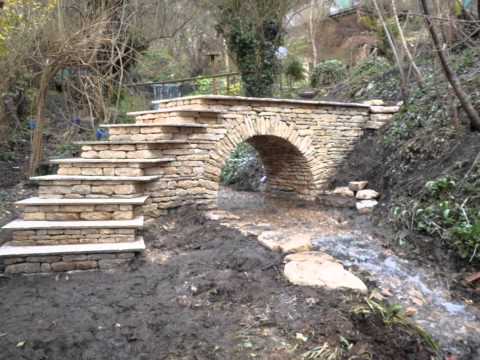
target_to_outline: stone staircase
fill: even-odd
[[[39,184],[38,197],[22,200],[16,204],[22,213],[22,217],[8,224],[3,228],[12,232],[12,240],[0,247],[0,265],[6,273],[23,273],[56,272],[80,270],[107,269],[124,264],[145,248],[142,232],[144,224],[143,211],[150,200],[145,187],[160,180],[178,177],[177,172],[172,172],[170,164],[175,163],[175,154],[182,154],[182,148],[196,142],[202,142],[196,133],[209,126],[199,122],[200,115],[214,118],[218,112],[206,110],[168,108],[159,110],[130,113],[137,121],[132,124],[102,125],[109,130],[109,141],[78,142],[82,149],[80,158],[50,160],[58,166],[57,174],[30,178]],[[182,180],[188,180],[192,176],[184,176]]]

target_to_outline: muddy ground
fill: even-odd
[[[0,277],[0,359],[117,359],[301,359],[304,352],[327,343],[334,347],[344,343],[344,359],[430,359],[430,353],[419,337],[399,328],[388,327],[376,316],[353,315],[352,309],[364,304],[364,299],[357,294],[293,286],[282,277],[282,256],[262,247],[254,240],[189,210],[150,225],[146,235],[148,250],[145,255],[135,259],[128,268],[114,271],[65,274],[53,276]]]

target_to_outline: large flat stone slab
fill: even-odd
[[[164,108],[164,109],[130,112],[127,113],[128,116],[139,116],[153,114],[185,114],[189,115],[210,114],[217,114],[222,113],[222,111],[209,109],[193,108],[189,109],[169,108]]]
[[[227,101],[229,100],[237,102],[254,103],[269,103],[280,104],[303,105],[313,105],[330,107],[333,106],[359,108],[371,110],[371,106],[366,104],[342,102],[326,101],[303,100],[291,99],[267,98],[259,98],[235,96],[217,95],[197,95],[195,96],[190,96],[181,98],[164,100],[155,100],[151,103],[155,105],[162,104],[171,103],[177,100],[180,101],[203,100],[220,100]]]
[[[73,199],[63,198],[59,199],[51,198],[43,198],[35,197],[23,200],[16,202],[16,205],[25,206],[46,206],[69,205],[136,205],[143,205],[149,197],[147,196],[141,196],[143,197],[131,198],[85,198]]]
[[[102,128],[132,128],[153,127],[174,127],[197,128],[208,128],[208,125],[204,124],[194,123],[160,123],[156,124],[103,124],[99,126]]]
[[[89,145],[93,146],[98,145],[148,145],[153,144],[151,145],[160,144],[188,144],[192,141],[184,140],[152,140],[150,141],[83,141],[73,142],[73,144],[80,145]]]
[[[11,257],[42,256],[74,254],[110,253],[135,252],[142,252],[146,249],[143,237],[138,237],[136,242],[117,243],[107,244],[90,244],[68,245],[40,246],[13,246],[5,245],[0,247],[0,258]]]
[[[130,159],[114,159],[92,158],[94,159],[88,158],[67,158],[65,159],[51,159],[50,162],[56,164],[151,164],[166,163],[171,162],[176,160],[173,158],[166,158]]]
[[[279,251],[285,253],[292,253],[299,252],[308,251],[312,249],[312,239],[311,235],[303,233],[286,234],[278,232],[272,231],[265,231],[258,236],[258,241],[264,246],[274,251]]]
[[[289,281],[295,285],[317,287],[321,287],[334,290],[337,289],[349,289],[365,293],[369,292],[366,285],[356,276],[347,270],[337,261],[332,257],[326,254],[319,252],[307,252],[289,255],[285,259],[286,264],[284,270],[284,274]]]
[[[47,175],[45,176],[31,177],[30,180],[35,181],[96,181],[119,182],[130,182],[128,181],[137,182],[149,182],[154,181],[160,179],[160,176],[137,176],[133,177],[123,176],[78,176],[56,175]]]
[[[35,230],[76,229],[98,229],[121,228],[128,229],[132,228],[134,229],[143,228],[144,220],[143,216],[140,216],[132,220],[117,220],[95,221],[28,221],[17,219],[5,225],[2,229],[11,230]]]

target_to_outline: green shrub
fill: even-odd
[[[416,207],[413,217],[416,230],[431,236],[439,237],[461,257],[470,261],[480,261],[480,209],[476,207],[475,202],[469,203],[469,198],[464,200],[456,198],[455,195],[458,191],[458,185],[454,179],[447,177],[443,177],[434,181],[430,181],[425,185],[426,193]]]
[[[119,123],[127,123],[132,122],[132,118],[125,115],[129,112],[138,111],[149,109],[149,102],[146,96],[139,94],[130,93],[127,91],[122,91],[120,95],[120,100],[118,110],[118,118],[115,120]]]
[[[313,72],[311,79],[311,86],[315,88],[322,86],[327,86],[332,85],[346,78],[347,76],[347,67],[342,61],[333,59],[335,60],[329,60],[322,62],[316,66]]]
[[[291,83],[299,81],[303,81],[305,78],[305,70],[302,63],[298,58],[293,57],[288,59],[287,60],[284,68],[284,72],[287,77]]]
[[[225,185],[230,185],[238,181],[240,174],[242,174],[244,169],[253,161],[257,159],[256,150],[252,146],[247,143],[242,143],[236,148],[227,161],[222,171],[221,176],[221,183]]]
[[[391,65],[388,60],[382,57],[370,57],[365,60],[353,68],[352,73],[352,79],[363,79],[378,76],[384,73],[390,69]]]
[[[211,79],[200,79],[195,81],[197,82],[195,84],[196,90],[193,95],[207,95],[212,94],[213,90],[213,80]]]
[[[443,177],[436,180],[427,182],[425,186],[426,188],[433,196],[438,197],[442,195],[447,193],[455,188],[456,184],[455,180],[447,176],[448,177]]]

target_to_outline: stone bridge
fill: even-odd
[[[0,257],[6,272],[43,272],[107,268],[124,263],[136,252],[141,252],[145,247],[141,233],[145,216],[152,218],[164,215],[170,210],[189,205],[205,209],[215,209],[221,171],[232,152],[241,142],[248,142],[257,150],[264,165],[268,180],[267,191],[276,194],[293,194],[308,199],[313,199],[328,187],[329,181],[338,167],[353,149],[356,142],[368,129],[378,129],[389,121],[398,108],[346,103],[211,96],[202,96],[156,102],[158,110],[131,113],[136,122],[129,124],[102,125],[108,129],[109,141],[78,142],[81,147],[81,158],[50,160],[58,166],[57,174],[32,178],[39,183],[39,196],[18,202],[24,216],[4,226],[12,232],[12,240],[0,248]]]

